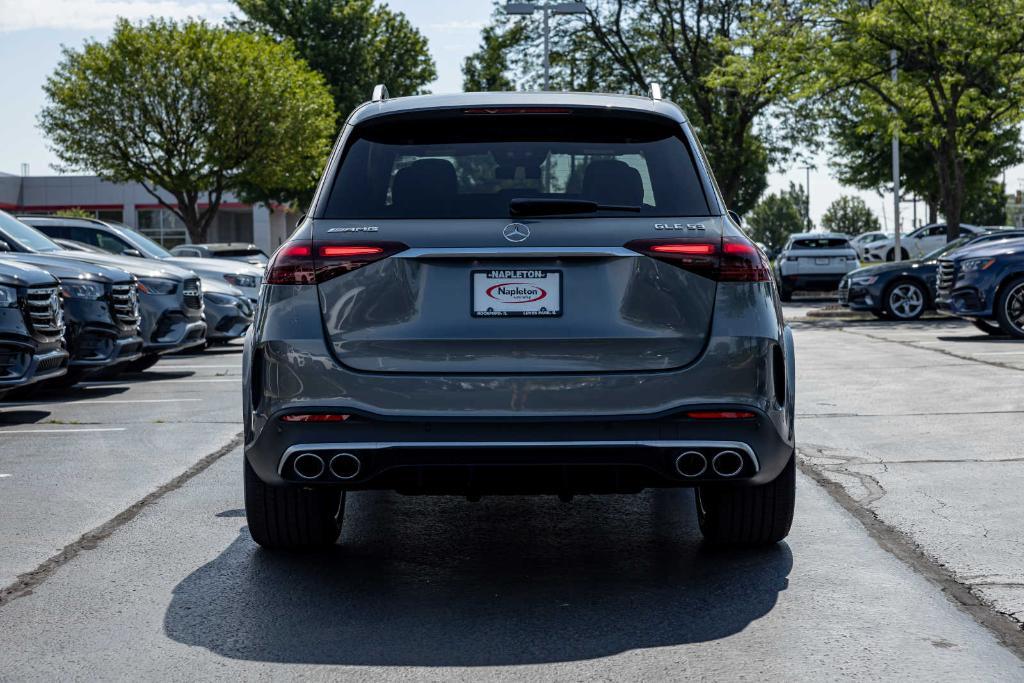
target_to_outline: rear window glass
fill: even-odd
[[[600,118],[575,114],[554,116],[471,115],[435,120],[393,120],[363,126],[349,143],[321,215],[325,218],[488,218],[509,216],[509,200],[516,198],[585,199],[604,204],[641,207],[639,213],[601,212],[593,215],[708,216],[708,205],[689,149],[677,126],[644,120]]]
[[[796,249],[837,249],[850,246],[848,240],[844,238],[807,238],[794,240],[791,248]]]

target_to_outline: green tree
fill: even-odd
[[[766,196],[746,215],[745,222],[748,232],[754,240],[763,243],[773,251],[780,249],[791,234],[802,231],[803,221],[801,211],[795,203],[791,194],[785,192]]]
[[[344,118],[360,104],[368,100],[375,84],[385,83],[391,96],[405,96],[425,93],[424,87],[436,78],[436,68],[429,52],[427,39],[403,15],[371,0],[234,0],[245,16],[234,21],[238,26],[266,33],[280,40],[290,40],[301,57],[325,78],[339,114]]]
[[[965,204],[963,215],[964,222],[971,224],[983,226],[1004,225],[1008,223],[1007,211],[1008,197],[1003,184],[999,182],[987,182],[979,189],[969,195]]]
[[[853,235],[880,230],[880,224],[877,218],[860,197],[843,195],[831,203],[822,218],[822,226],[829,230]]]
[[[65,49],[60,63],[43,88],[49,100],[38,119],[64,169],[90,171],[111,182],[140,182],[157,201],[183,221],[193,242],[206,242],[208,228],[219,210],[225,191],[245,191],[249,196],[297,194],[314,184],[330,148],[335,118],[331,100],[321,77],[296,58],[290,47],[257,35],[210,26],[203,22],[154,20],[136,25],[119,20],[108,43],[88,41],[81,50]],[[166,200],[160,189],[172,195],[174,202]]]
[[[824,105],[823,116],[834,119],[836,110],[852,100],[863,114],[859,119],[861,133],[875,133],[884,140],[897,131],[905,147],[926,155],[932,165],[939,204],[948,224],[948,239],[956,238],[971,185],[972,167],[985,167],[991,157],[993,140],[1013,138],[1024,116],[1024,9],[1024,0],[873,0],[869,3],[851,0],[816,0],[808,10],[809,21],[801,28],[803,36],[791,42],[800,46],[801,61],[784,61],[799,84],[793,95],[816,96]],[[747,49],[789,50],[787,41],[766,31],[764,41],[751,43]],[[891,80],[890,52],[896,50],[898,81]],[[975,179],[987,180],[991,173],[973,173]]]
[[[491,25],[483,28],[481,38],[481,46],[478,51],[465,58],[463,65],[463,89],[467,92],[507,91],[515,90],[515,85],[509,75],[510,64],[509,56],[512,51],[523,44],[526,37],[526,25],[520,22],[506,27]]]
[[[781,192],[782,196],[788,199],[796,209],[800,216],[800,224],[803,229],[809,231],[813,229],[813,224],[810,217],[809,210],[809,199],[805,186],[790,182],[787,190]]]
[[[72,208],[64,209],[54,212],[54,216],[69,218],[95,218],[95,213],[90,211],[85,210],[79,207],[74,207]]]
[[[799,25],[801,0],[704,0],[700,2],[660,0],[595,0],[587,3],[587,14],[582,18],[558,17],[552,23],[551,71],[553,88],[646,94],[652,81],[660,83],[666,95],[684,109],[699,134],[729,207],[742,213],[750,209],[766,189],[769,165],[787,157],[795,139],[812,138],[814,128],[778,125],[796,114],[797,104],[789,100],[791,71],[772,64],[775,57],[791,58],[791,45],[755,54],[745,49],[744,37],[754,18],[770,17],[778,32],[787,33],[790,26]],[[467,60],[463,75],[470,76],[469,68],[486,63],[497,69],[506,66],[500,59],[487,59],[503,45],[507,45],[506,83],[520,89],[537,88],[541,82],[540,15],[509,20],[497,10],[492,25],[485,29],[480,51]],[[733,63],[732,81],[724,80],[723,67]],[[529,27],[510,37],[508,32],[519,25]]]

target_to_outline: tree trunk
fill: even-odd
[[[936,168],[939,185],[941,206],[946,219],[947,229],[947,243],[959,238],[960,230],[960,223],[965,191],[965,183],[963,163],[956,151],[956,144],[946,139],[933,154],[936,164]]]

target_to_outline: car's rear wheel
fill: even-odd
[[[996,306],[997,317],[1000,326],[1004,332],[1018,339],[1024,339],[1024,277],[1019,277],[1008,283],[1002,290],[998,298]]]
[[[895,261],[895,248],[890,248],[886,255],[886,261],[891,262]],[[909,260],[909,254],[906,249],[901,247],[901,260]]]
[[[986,319],[974,319],[970,321],[976,328],[992,336],[1002,336],[1006,334],[1000,326],[999,324]]]
[[[784,285],[779,285],[779,294],[781,301],[786,302],[791,302],[793,294],[793,289],[788,287]]]
[[[244,484],[245,506],[249,532],[255,542],[267,549],[292,550],[319,548],[333,545],[339,536],[346,498],[343,492],[326,488],[304,488],[289,486],[271,486],[262,481],[244,457]]]
[[[888,316],[895,320],[908,321],[915,320],[921,317],[927,305],[927,295],[921,285],[909,280],[902,280],[895,283],[889,287],[884,296],[883,306]]]
[[[713,544],[734,545],[763,545],[779,542],[788,535],[793,517],[795,501],[795,454],[793,454],[783,470],[773,481],[757,486],[707,486],[698,488],[696,494],[698,522],[705,540]]]

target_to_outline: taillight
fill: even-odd
[[[359,245],[345,244],[318,244],[314,247],[311,241],[296,241],[284,244],[272,257],[267,267],[265,282],[269,284],[313,284],[331,279],[405,250],[407,246],[397,242],[377,242]]]
[[[324,422],[344,422],[350,418],[350,414],[289,414],[281,417],[282,422],[326,423]]]
[[[751,419],[757,416],[753,412],[745,411],[691,411],[686,413],[686,416],[692,419],[712,420],[731,419]]]
[[[719,241],[664,239],[636,240],[624,245],[629,249],[672,264],[703,276],[720,281],[747,282],[770,281],[771,269],[764,254],[754,245],[742,237],[726,236]]]

